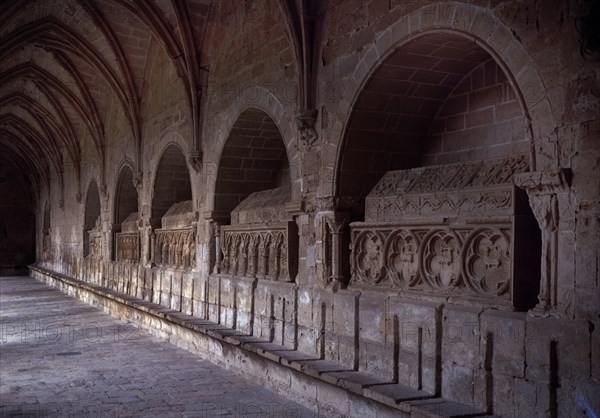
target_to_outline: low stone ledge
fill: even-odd
[[[352,370],[342,365],[315,357],[297,350],[261,339],[204,319],[199,318],[118,292],[101,286],[90,284],[38,266],[30,266],[31,276],[93,305],[102,306],[112,315],[127,320],[135,320],[137,325],[157,335],[166,338],[177,346],[196,353],[216,364],[230,368],[240,373],[247,373],[294,400],[302,403],[324,415],[347,415],[349,411],[366,409],[377,411],[381,415],[432,417],[485,416],[484,412],[475,407],[445,400],[429,393],[382,380],[366,373]],[[317,394],[314,398],[306,395],[301,387],[293,387],[293,382],[301,382],[307,378],[315,385]],[[338,402],[331,400],[322,405],[323,393],[337,394]],[[340,390],[346,392],[342,397]],[[171,326],[178,326],[172,331]]]

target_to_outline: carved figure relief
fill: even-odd
[[[387,257],[386,261],[389,274],[394,284],[403,286],[408,285],[413,285],[417,283],[419,279],[418,262],[418,254],[419,242],[417,238],[411,231],[402,229],[390,236],[388,243],[389,247],[386,251]]]
[[[195,266],[195,231],[192,229],[181,229],[179,230],[157,230],[156,235],[154,253],[154,260],[155,264],[162,267],[181,268],[190,268]]]
[[[290,244],[289,222],[279,224],[257,225],[255,229],[247,225],[240,226],[236,225],[222,226],[221,231],[223,238],[222,250],[223,256],[221,273],[277,281],[289,281],[294,278],[297,267],[297,248]]]
[[[139,233],[116,233],[116,240],[117,250],[116,257],[117,261],[135,262],[139,261]]]
[[[371,231],[365,231],[357,237],[354,248],[353,263],[356,279],[360,282],[366,283],[371,282],[378,283],[383,277],[384,270],[383,267],[383,237],[378,233]]]
[[[465,246],[465,255],[463,261],[463,268],[466,285],[476,292],[491,295],[500,295],[506,293],[510,287],[510,267],[509,240],[504,232],[497,229],[486,228],[473,231],[466,241]]]
[[[425,239],[422,245],[421,252],[421,261],[423,268],[424,279],[428,282],[431,287],[441,290],[447,290],[457,285],[460,278],[460,243],[458,237],[450,231],[444,230],[433,230]]]

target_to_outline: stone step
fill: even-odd
[[[113,290],[94,285],[32,265],[31,270],[45,276],[50,277],[60,283],[58,287],[64,290],[65,286],[87,290],[103,298],[111,299],[135,309],[166,320],[195,332],[201,333],[221,342],[254,354],[315,379],[346,390],[366,399],[385,405],[408,415],[422,418],[461,417],[477,417],[488,416],[485,411],[463,404],[444,399],[433,394],[381,379],[366,373],[349,369],[341,364],[318,358],[313,355],[262,339],[202,318],[196,317]]]

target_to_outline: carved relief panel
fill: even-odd
[[[195,230],[191,229],[170,230],[160,229],[155,231],[154,258],[154,262],[157,266],[175,268],[191,268],[195,266],[196,259],[195,242]]]
[[[293,281],[298,271],[298,236],[295,223],[290,221],[271,224],[230,225],[221,227],[221,248],[223,256],[218,272],[237,276],[264,279],[275,281]]]
[[[519,222],[535,222],[534,217],[518,212],[526,199],[513,184],[513,175],[528,169],[527,161],[523,155],[489,161],[426,167],[409,170],[387,172],[366,199],[366,222],[351,224],[351,258],[352,268],[350,285],[364,287],[393,289],[433,293],[442,296],[464,296],[497,300],[501,306],[524,305],[529,309],[536,301],[515,299],[515,289],[533,286],[540,278],[520,273],[512,255],[519,247],[514,241],[515,218],[519,218]]]

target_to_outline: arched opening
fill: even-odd
[[[166,148],[159,162],[155,179],[151,224],[154,229],[153,248],[153,263],[162,267],[187,268],[195,266],[195,212],[193,207],[191,183],[188,168],[183,154],[178,146],[172,144]]]
[[[133,170],[128,166],[124,166],[119,175],[116,187],[114,208],[113,227],[113,260],[120,261],[130,261],[135,262],[139,261],[139,234],[137,224],[139,218],[138,211],[138,194],[133,182]]]
[[[152,213],[151,224],[155,227],[159,227],[162,217],[171,207],[175,203],[187,201],[191,201],[192,197],[191,183],[187,164],[184,156],[180,148],[173,144],[166,148],[160,160],[155,178],[154,191],[152,203]]]
[[[461,261],[466,270],[479,269],[470,275],[485,274],[479,271],[502,265],[504,278],[511,274],[506,265],[511,251],[517,248],[539,258],[539,249],[534,245],[530,248],[508,245],[508,241],[514,243],[515,232],[503,202],[495,201],[487,187],[506,187],[503,191],[510,201],[510,219],[526,220],[527,225],[536,224],[524,193],[512,186],[511,175],[528,170],[530,144],[526,131],[527,121],[511,82],[495,59],[472,39],[458,33],[436,32],[420,35],[393,51],[373,73],[357,97],[346,129],[337,169],[337,192],[341,209],[349,212],[352,221],[397,223],[399,230],[389,235],[378,228],[352,229],[352,282],[376,286],[406,286],[410,288],[436,288],[445,291],[461,279],[461,286],[469,287],[469,273],[461,271]],[[500,258],[482,267],[459,258],[469,243],[476,254],[484,244],[503,253]],[[474,293],[486,295],[515,292],[516,284],[507,290],[505,280],[499,280],[483,290],[473,283]],[[454,224],[469,222],[476,218],[481,225],[488,225],[490,230],[440,232],[442,228],[452,229]],[[526,303],[510,294],[513,304],[523,310],[535,306],[535,289],[529,289]],[[446,255],[436,251],[456,245],[451,265],[439,264]],[[431,224],[429,237],[408,225],[412,223]],[[430,255],[435,268],[426,271],[427,260],[419,260],[423,251]],[[493,217],[506,223],[506,229],[496,228]],[[529,287],[539,286],[537,279],[526,278]],[[448,267],[447,277],[438,270]]]
[[[223,224],[213,261],[216,267],[213,271],[234,276],[287,282],[294,281],[298,270],[298,232],[286,206],[291,200],[290,168],[284,140],[276,124],[268,114],[261,110],[251,108],[242,113],[234,125],[225,144],[220,160],[216,183],[213,220]]]
[[[96,183],[93,179],[89,184],[86,199],[83,230],[84,253],[83,253],[84,257],[99,255],[101,248],[97,248],[94,241],[91,237],[90,233],[94,230],[99,231],[101,219],[100,218],[101,209],[99,191]]]
[[[24,273],[27,265],[35,261],[35,218],[32,200],[31,187],[24,178],[19,176],[15,165],[3,159],[0,155],[0,204],[0,274],[7,274]]]
[[[234,125],[224,146],[220,160],[216,183],[214,208],[216,220],[220,220],[228,224],[231,220],[231,212],[245,199],[253,193],[261,191],[279,188],[288,188],[283,194],[287,197],[290,186],[290,172],[286,149],[280,131],[271,117],[263,111],[258,109],[247,109],[239,117]]]

